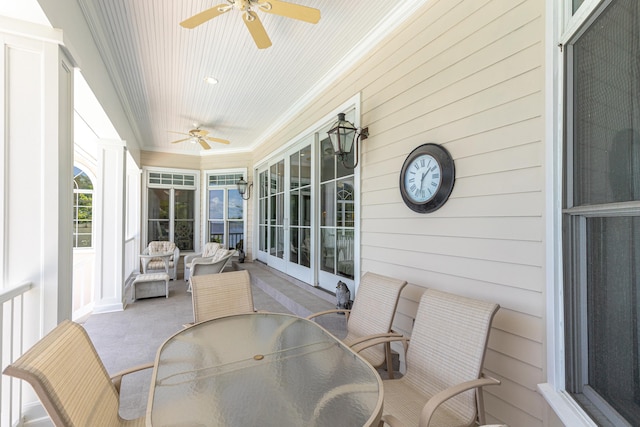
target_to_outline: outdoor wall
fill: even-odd
[[[286,127],[255,150],[253,158],[263,158],[357,93],[361,92],[362,125],[369,127],[370,136],[362,145],[361,174],[361,269],[406,279],[410,284],[403,292],[393,329],[409,334],[422,290],[429,287],[499,303],[502,307],[494,320],[484,371],[502,381],[502,386],[486,388],[485,399],[488,421],[523,427],[562,425],[535,389],[537,384],[545,382],[544,363],[545,251],[544,136],[544,2],[532,0],[433,1],[414,14],[407,24],[387,38]],[[406,157],[414,148],[428,141],[444,145],[455,159],[456,181],[450,200],[439,210],[430,214],[416,214],[404,205],[398,188],[399,172]]]
[[[146,166],[176,168],[179,169],[200,169],[200,158],[196,156],[183,155],[166,153],[149,151],[140,151],[140,169]]]

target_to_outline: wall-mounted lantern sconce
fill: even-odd
[[[343,166],[349,169],[353,169],[357,166],[359,158],[359,150],[358,146],[359,141],[366,139],[369,136],[368,131],[368,127],[358,129],[350,122],[345,120],[345,113],[338,113],[338,120],[328,132],[333,148],[335,156],[343,163]],[[346,164],[346,159],[352,151],[354,144],[355,146],[355,153],[354,157],[355,161],[354,165],[350,166]]]
[[[237,189],[241,196],[243,200],[249,200],[250,198],[250,194],[251,188],[253,185],[253,183],[249,184],[242,178],[239,178],[241,179],[237,181]],[[245,199],[245,194],[247,194],[247,196]]]

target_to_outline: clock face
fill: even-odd
[[[406,172],[404,176],[405,182],[405,188],[407,192],[407,196],[417,203],[423,203],[433,198],[440,187],[442,177],[440,165],[434,157],[428,154],[423,154],[414,158],[409,164]]]
[[[403,200],[407,206],[416,212],[423,213],[433,212],[442,206],[447,200],[453,189],[455,178],[455,171],[453,159],[445,148],[437,144],[428,143],[415,148],[406,158],[400,174],[400,189]]]

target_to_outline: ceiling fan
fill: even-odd
[[[185,28],[191,29],[208,21],[233,9],[239,10],[243,12],[243,20],[255,42],[259,49],[267,48],[273,45],[256,12],[257,10],[303,21],[315,24],[320,20],[320,11],[317,9],[278,0],[227,0],[227,3],[220,4],[199,13],[181,22],[180,25]]]
[[[188,133],[181,132],[169,131],[169,132],[188,136],[189,137],[171,142],[174,143],[178,143],[191,140],[193,143],[198,142],[205,150],[212,149],[208,142],[213,142],[225,144],[229,144],[230,141],[218,138],[208,136],[209,132],[206,130],[200,129],[199,126],[195,126],[195,128],[188,131]]]

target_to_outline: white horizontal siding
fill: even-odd
[[[535,390],[544,377],[544,211],[543,34],[544,26],[540,2],[504,0],[463,2],[439,1],[430,2],[412,21],[386,41],[339,85],[341,91],[358,90],[362,92],[362,124],[369,127],[370,137],[362,144],[361,193],[361,246],[362,270],[403,278],[411,284],[403,291],[393,329],[410,334],[420,294],[427,286],[499,303],[502,308],[495,319],[486,360],[486,372],[502,380],[503,385],[486,389],[486,407],[489,420],[520,426],[541,426],[546,406]],[[426,141],[442,144],[451,152],[456,164],[456,182],[450,199],[440,210],[430,214],[418,214],[405,207],[398,189],[400,167],[409,152]]]
[[[410,335],[421,294],[430,287],[499,303],[502,308],[495,317],[486,359],[486,372],[504,381],[501,386],[487,388],[485,395],[488,421],[523,427],[541,426],[548,410],[535,385],[544,380],[545,195],[544,176],[544,37],[543,2],[532,0],[431,0],[298,115],[297,119],[264,144],[254,157],[259,158],[318,121],[359,92],[361,96],[361,124],[368,127],[370,135],[361,145],[360,188],[361,274],[370,271],[407,280],[410,284],[403,290],[394,321],[394,330]],[[449,202],[432,214],[417,214],[404,205],[398,187],[400,170],[408,153],[427,141],[442,144],[451,152],[456,164],[456,181]]]

